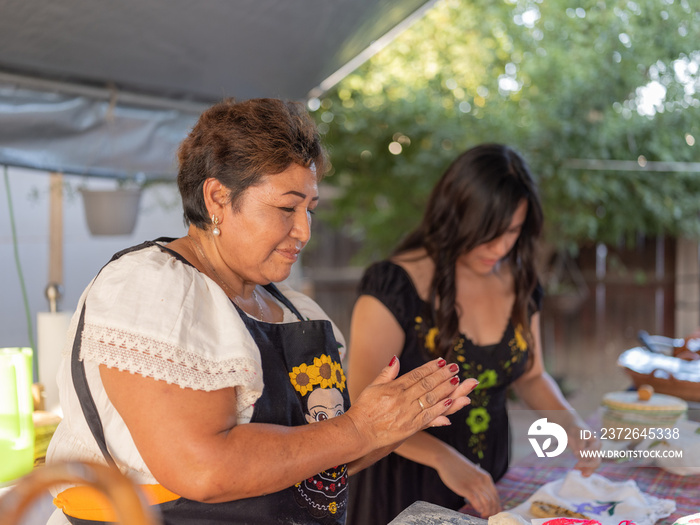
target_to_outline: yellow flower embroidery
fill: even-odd
[[[332,364],[332,376],[333,382],[338,388],[341,392],[344,391],[346,380],[344,372],[340,363],[334,362]]]
[[[522,352],[527,351],[527,343],[525,339],[522,334],[522,327],[519,323],[515,330],[515,342],[518,349]]]
[[[303,396],[312,391],[313,389],[314,383],[309,373],[309,367],[304,363],[297,367],[293,367],[292,372],[289,373],[291,383],[298,392]]]
[[[311,373],[312,380],[314,384],[318,384],[322,388],[333,388],[333,362],[330,356],[324,354],[320,357],[314,357],[314,363],[313,370]]]
[[[311,392],[314,388],[318,386],[322,388],[332,388],[337,387],[341,392],[344,391],[346,384],[346,377],[340,363],[335,361],[328,355],[324,354],[319,357],[314,357],[314,363],[309,365],[305,363],[293,368],[291,373],[289,373],[290,381],[296,390],[303,396]]]
[[[337,511],[337,503],[334,501],[329,503],[329,507],[328,507],[331,514],[335,514]]]
[[[425,347],[432,352],[435,350],[435,340],[438,334],[438,327],[433,327],[427,332],[425,339]]]

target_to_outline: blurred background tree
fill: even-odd
[[[503,142],[524,154],[539,182],[545,211],[547,242],[556,249],[575,253],[578,246],[594,242],[631,244],[638,235],[699,236],[700,199],[700,93],[700,12],[687,0],[586,1],[573,4],[564,0],[442,0],[392,43],[322,97],[309,102],[330,151],[333,171],[325,183],[337,188],[333,204],[325,209],[324,218],[362,245],[357,264],[385,256],[401,237],[417,224],[429,192],[448,164],[464,149],[485,141]]]

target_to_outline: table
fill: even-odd
[[[655,525],[670,525],[681,517],[700,512],[700,475],[688,476],[675,475],[657,467],[647,466],[635,466],[630,463],[616,463],[605,459],[596,473],[610,480],[617,481],[634,480],[641,491],[657,497],[667,499],[673,499],[676,503],[676,512],[667,518],[658,521]],[[574,455],[568,451],[557,458],[547,458],[547,465],[551,460],[551,467],[543,465],[542,459],[533,454],[512,465],[506,474],[496,485],[504,509],[513,508],[524,501],[544,484],[562,478],[576,463]],[[459,512],[477,516],[478,514],[468,503]]]

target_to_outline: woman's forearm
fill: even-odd
[[[394,452],[405,458],[420,464],[439,470],[441,463],[448,461],[451,456],[456,452],[452,447],[425,431],[422,431],[415,434],[403,442]]]
[[[348,471],[351,476],[368,467],[395,450],[398,447],[399,443],[375,450],[368,454],[348,464]]]
[[[346,463],[350,463],[368,454],[372,446],[355,431],[354,426],[347,416],[340,416],[326,421],[294,427],[253,423],[236,426],[205,449],[184,456],[183,462],[169,462],[159,473],[164,480],[160,482],[174,492],[190,499],[211,503],[235,500],[276,492],[291,486],[324,470]]]
[[[158,482],[176,494],[198,501],[218,502],[263,495],[283,489],[325,470],[354,461],[373,452],[389,447],[427,426],[448,423],[446,413],[451,409],[463,407],[469,400],[465,397],[474,385],[469,383],[456,386],[453,381],[456,372],[443,361],[435,360],[397,379],[399,363],[395,361],[380,374],[375,382],[367,387],[347,412],[327,420],[293,427],[258,423],[237,424],[235,412],[230,409],[237,406],[235,388],[229,388],[208,392],[196,391],[122,371],[100,367],[101,378],[112,403],[122,417],[144,462]],[[421,398],[431,404],[422,410],[417,400]]]

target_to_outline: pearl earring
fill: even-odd
[[[211,220],[214,225],[214,227],[211,233],[215,236],[219,236],[221,232],[220,231],[219,226],[218,228],[219,220],[217,216],[213,214]]]

